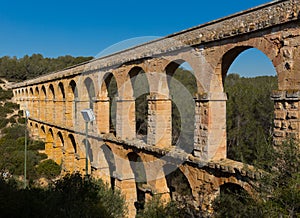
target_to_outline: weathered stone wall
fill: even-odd
[[[280,145],[284,139],[292,139],[299,140],[299,131],[300,133],[299,124],[299,110],[300,92],[291,90],[289,91],[274,91],[272,94],[272,98],[274,101],[274,141],[275,145]]]

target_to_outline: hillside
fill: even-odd
[[[73,57],[69,55],[57,57],[58,58],[48,58],[44,57],[40,54],[34,54],[31,56],[25,55],[24,57],[20,58],[5,56],[0,58],[0,77],[5,78],[10,81],[20,81],[33,78],[41,75],[63,69],[92,59],[92,57]]]

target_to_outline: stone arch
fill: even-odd
[[[88,159],[91,164],[94,160],[94,155],[93,153],[91,141],[89,139],[85,140],[87,139],[83,139],[82,142],[82,143],[84,146],[84,152],[87,148],[88,152],[87,150],[88,155]]]
[[[34,127],[34,131],[33,136],[35,139],[38,139],[39,135],[39,127],[38,123],[35,123]]]
[[[78,106],[78,92],[77,85],[75,81],[76,80],[71,80],[68,85],[66,90],[67,94],[66,92],[67,103],[68,102],[66,106],[66,116],[67,126],[71,127],[77,122]]]
[[[147,183],[147,177],[144,165],[142,160],[140,156],[134,152],[130,152],[127,156],[130,162],[130,166],[133,172],[135,180],[136,190],[136,197],[137,201],[134,203],[137,210],[137,211],[144,208],[144,206],[146,198],[146,193],[145,186]]]
[[[47,94],[46,93],[46,89],[44,85],[42,85],[40,95],[40,112],[41,120],[45,120],[47,110],[46,112],[46,98]]]
[[[49,128],[48,131],[46,131],[45,149],[45,151],[46,155],[47,154],[50,159],[54,159],[54,154],[53,150],[54,146],[54,134],[52,128]]]
[[[25,93],[24,89],[23,88],[21,91],[21,96],[23,99],[24,101]]]
[[[66,140],[65,154],[64,157],[64,167],[66,172],[72,172],[76,171],[77,167],[76,164],[77,146],[75,138],[73,134],[68,134],[68,136]]]
[[[63,135],[61,131],[58,131],[57,134],[57,141],[55,142],[57,142],[56,146],[59,147],[65,147],[65,143]]]
[[[46,133],[46,138],[47,142],[55,143],[54,142],[54,134],[52,128],[49,128],[47,134]]]
[[[59,82],[58,85],[58,91],[57,100],[64,100],[66,96],[65,95],[65,91],[64,84],[61,82]]]
[[[34,97],[33,88],[31,86],[29,90],[31,96],[29,97]]]
[[[46,91],[46,89],[44,85],[42,85],[41,90],[41,99],[44,100],[45,100],[46,96],[47,96]]]
[[[67,151],[71,153],[77,153],[77,146],[75,138],[73,134],[70,134],[68,135],[69,143],[67,146]]]
[[[110,186],[114,191],[116,182],[115,180],[116,166],[114,154],[109,146],[105,143],[100,147],[99,158],[99,168],[100,178],[101,178],[110,185]]]
[[[219,186],[220,192],[223,190],[226,192],[231,191],[236,191],[241,192],[239,191],[244,190],[246,191],[242,186],[236,183],[228,182],[227,183],[223,183],[223,184]]]
[[[37,85],[34,89],[34,94],[33,92],[34,97],[33,102],[33,116],[34,118],[39,119],[40,111],[40,97],[39,95],[40,91],[38,86]]]
[[[146,140],[148,129],[147,130],[148,124],[148,105],[147,98],[150,93],[149,82],[146,73],[142,67],[134,66],[136,67],[131,68],[128,74],[130,81],[132,96],[135,100],[135,118],[136,136],[146,141]]]
[[[85,89],[83,93],[82,94],[82,100],[86,101],[89,103],[86,106],[91,109],[93,110],[94,108],[94,101],[96,96],[96,92],[94,82],[91,77],[86,77],[84,81],[83,81]]]
[[[171,62],[165,67],[165,71],[167,76],[167,81],[172,103],[172,108],[171,112],[172,120],[172,145],[175,145],[185,150],[186,152],[191,153],[193,150],[194,145],[195,119],[195,102],[194,98],[196,94],[199,89],[197,80],[194,74],[194,71],[191,66],[188,62],[182,59],[178,59]],[[192,69],[183,68],[184,65]]]
[[[241,161],[240,157],[234,152],[234,148],[240,144],[250,145],[255,147],[255,142],[250,139],[259,138],[265,138],[265,140],[268,144],[270,141],[269,136],[269,128],[274,128],[270,125],[267,130],[262,127],[259,122],[259,112],[254,116],[257,118],[252,118],[251,122],[246,122],[240,117],[236,119],[236,114],[240,114],[238,107],[235,106],[230,109],[234,111],[234,117],[228,111],[228,105],[232,104],[233,96],[228,95],[227,107],[226,108],[227,110],[225,115],[227,119],[231,121],[229,125],[226,128],[226,132],[227,136],[226,143],[227,157],[234,160]],[[271,58],[274,57],[265,49],[272,49],[273,45],[266,44],[264,40],[257,41],[252,39],[247,42],[240,44],[242,45],[235,46],[229,49],[222,55],[222,59],[218,63],[216,70],[216,75],[220,75],[220,81],[222,81],[220,90],[228,92],[229,86],[227,90],[225,90],[225,80],[227,76],[228,71],[231,66],[237,59],[241,54],[250,50],[257,50],[254,52],[263,54],[269,61],[278,76],[277,70]],[[230,137],[232,132],[242,132],[245,137],[251,140],[238,140],[240,137]],[[260,93],[256,93],[256,97],[252,97],[252,94],[248,93],[249,99],[249,105],[255,105],[250,101],[254,99],[260,99],[259,95]],[[249,130],[249,126],[251,129],[251,124],[252,123],[257,122],[254,126],[255,130],[254,132]],[[232,74],[229,78],[238,81],[239,77]],[[244,162],[250,159],[244,154],[246,153],[241,152],[244,156]],[[268,98],[264,103],[266,106],[270,103]],[[266,116],[263,117],[268,119],[273,119],[273,118]],[[246,134],[253,132],[253,135],[249,136]],[[265,91],[269,88],[265,84]],[[273,104],[268,108],[274,108]],[[241,126],[240,123],[245,123]],[[269,82],[268,85],[273,83]],[[253,90],[252,86],[250,90]],[[268,122],[272,123],[272,120]],[[250,164],[252,162],[247,162]],[[273,88],[276,89],[277,87]]]
[[[39,137],[42,139],[46,139],[46,133],[45,126],[43,125],[40,126]]]
[[[55,108],[56,92],[53,84],[51,83],[50,82],[47,93],[48,107],[48,111],[50,112],[49,116],[46,116],[46,121],[51,122],[49,123],[54,123],[55,121],[55,116],[56,112]]]
[[[68,85],[67,92],[66,97],[67,95],[67,99],[72,100],[74,100],[78,98],[78,92],[77,85],[75,81],[76,80],[71,80]]]
[[[98,131],[101,133],[107,133],[112,132],[115,136],[116,132],[116,102],[118,94],[117,82],[115,76],[110,72],[106,73],[105,73],[100,81],[100,87],[99,92],[97,95],[97,106],[96,110],[97,114],[97,119]]]
[[[64,82],[59,82],[58,84],[57,97],[55,103],[55,108],[56,112],[55,116],[55,121],[61,125],[65,125],[65,121],[66,107],[66,100],[65,87],[63,83]]]
[[[40,93],[39,88],[37,85],[34,90],[34,96],[39,98],[39,91]]]
[[[29,96],[28,97],[29,92],[28,91],[28,87],[27,89],[26,87],[25,92],[27,99]]]
[[[251,48],[255,48],[266,55],[273,64],[277,74],[278,78],[278,85],[280,90],[284,84],[284,73],[282,67],[283,61],[284,63],[284,58],[282,58],[283,54],[277,52],[278,48],[276,44],[273,43],[269,40],[261,38],[254,38],[246,41],[237,45],[230,46],[219,55],[215,59],[217,60],[214,77],[211,80],[210,84],[210,88],[214,88],[214,91],[223,91],[224,80],[226,76],[228,70],[231,65],[238,56],[243,52]]]
[[[63,156],[63,150],[65,147],[65,140],[63,135],[61,131],[58,131],[56,135],[55,141],[54,156],[54,161],[59,164],[63,163],[62,162]]]
[[[163,170],[165,174],[165,177],[167,185],[168,186],[171,199],[177,201],[187,201],[185,200],[192,201],[193,197],[192,188],[190,184],[189,177],[185,175],[185,173],[178,167],[174,165],[168,164],[167,164],[163,166]],[[183,202],[181,203],[185,203],[187,202]]]
[[[104,142],[110,147],[113,152],[116,166],[116,172],[114,173],[116,180],[116,188],[120,189],[120,190],[122,194],[125,198],[128,209],[128,213],[130,217],[134,217],[136,214],[136,208],[134,204],[135,203],[137,199],[136,188],[135,178],[134,174],[130,165],[130,162],[128,158],[128,151],[121,150],[116,147],[115,144],[108,141]]]
[[[165,74],[168,70],[168,72],[174,72],[178,67],[184,63],[188,63],[191,69],[193,69],[192,73],[195,78],[196,78],[197,86],[197,93],[202,93],[206,91],[205,87],[207,84],[208,79],[207,81],[206,75],[210,70],[209,64],[208,63],[204,56],[201,54],[197,48],[190,48],[186,50],[173,55],[167,56],[164,58],[165,60],[163,67]],[[168,73],[168,77],[173,75]]]
[[[48,93],[47,99],[52,100],[54,100],[56,98],[55,91],[53,84],[50,84],[48,90],[50,90],[46,93]]]
[[[217,69],[220,70],[221,70],[222,82],[224,87],[225,78],[227,74],[228,70],[229,69],[231,65],[238,56],[243,52],[253,47],[247,46],[239,46],[230,50],[223,55],[222,59],[222,63],[218,63],[222,66],[218,66]]]
[[[253,194],[250,190],[244,189],[246,188],[241,185],[236,183],[228,182],[223,184],[219,186],[218,196],[219,195],[221,199],[225,195],[230,195],[236,199],[236,200],[242,204],[245,204],[247,200],[245,199],[254,199],[252,198],[256,196],[251,195]]]
[[[100,98],[102,97],[104,98],[108,97],[110,84],[111,81],[114,77],[113,73],[109,72],[107,73],[105,73],[102,79],[100,86],[100,93],[99,91],[98,95]]]

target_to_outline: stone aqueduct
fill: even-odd
[[[272,93],[275,114],[274,127],[274,143],[279,144],[286,136],[299,139],[300,63],[300,1],[296,0],[273,2],[217,20],[138,46],[57,72],[19,83],[13,85],[14,99],[22,108],[31,111],[28,126],[32,136],[45,141],[45,151],[48,156],[63,166],[63,172],[85,171],[84,123],[79,112],[85,108],[93,108],[97,119],[89,127],[88,143],[89,147],[89,173],[106,181],[113,187],[119,189],[125,195],[129,210],[129,216],[133,217],[136,212],[134,204],[142,193],[147,201],[153,195],[159,195],[168,200],[173,193],[167,178],[168,170],[178,168],[187,180],[195,206],[203,202],[203,206],[209,204],[209,200],[218,193],[221,186],[227,183],[237,184],[247,190],[251,190],[251,180],[257,176],[253,171],[243,169],[243,164],[226,158],[226,96],[223,85],[224,79],[231,64],[240,53],[250,48],[256,48],[263,52],[272,62],[276,70],[278,78],[278,89]],[[197,85],[197,92],[194,97],[195,114],[194,123],[194,142],[190,154],[172,145],[171,102],[168,80],[182,62],[188,62],[193,70]],[[144,71],[149,84],[148,109],[148,128],[146,141],[139,139],[136,134],[135,103],[132,79],[140,70]],[[110,108],[111,100],[108,96],[108,86],[114,77],[118,91],[116,99],[116,123],[115,134],[110,131]],[[137,188],[138,176],[135,170],[142,165],[145,172],[143,185]]]

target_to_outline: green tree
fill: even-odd
[[[33,78],[47,73],[54,72],[58,70],[61,70],[65,68],[85,62],[92,59],[92,57],[73,57],[68,55],[55,58],[45,58],[40,54],[34,54],[30,56],[28,54],[21,58],[12,57],[6,56],[0,58],[0,77],[4,77],[9,80],[14,81],[20,81]]]
[[[227,115],[226,119],[227,123],[227,137],[228,157],[240,161],[250,164],[256,165],[256,158],[261,155],[263,147],[268,147],[272,139],[273,119],[273,112],[274,108],[273,103],[270,97],[271,92],[277,88],[277,81],[276,77],[262,76],[264,77],[246,78],[240,77],[236,74],[229,74],[225,81],[225,90],[228,94],[227,109]]]
[[[218,197],[214,203],[215,216],[218,217],[294,217],[300,217],[300,156],[299,143],[292,140],[290,140],[283,143],[280,147],[276,147],[273,151],[272,156],[269,156],[268,162],[271,167],[265,168],[268,170],[263,173],[261,178],[256,183],[252,197],[244,192],[230,192],[226,190]],[[264,165],[266,160],[261,160]]]
[[[44,161],[43,161],[39,164],[38,165],[36,169],[37,171],[38,176],[48,178],[46,179],[51,179],[56,177],[60,175],[61,171],[61,167],[56,163],[53,160],[49,159]]]
[[[9,127],[4,128],[2,131],[3,136],[0,140],[0,171],[8,171],[15,176],[24,174],[24,149],[25,139],[24,135],[25,131],[25,126],[17,124]],[[44,149],[44,143],[36,141],[29,139],[28,141],[27,160],[27,164],[28,178],[33,180],[39,177],[37,170],[37,167],[43,159],[48,157],[38,151]]]
[[[138,211],[137,218],[162,218],[160,217],[169,218],[175,218],[173,217],[180,218],[188,217],[185,215],[187,215],[184,207],[178,203],[174,201],[168,202],[170,203],[162,202],[160,198],[161,197],[155,196],[157,197],[153,197],[153,199],[145,204],[145,209],[143,210]]]
[[[41,188],[19,189],[14,181],[6,181],[0,177],[0,205],[1,217],[73,217],[87,217],[120,218],[125,216],[126,210],[124,199],[119,192],[110,190],[101,180],[94,180],[90,178],[85,178],[79,174],[73,174],[71,175],[67,175],[63,178],[58,180],[46,189]]]

